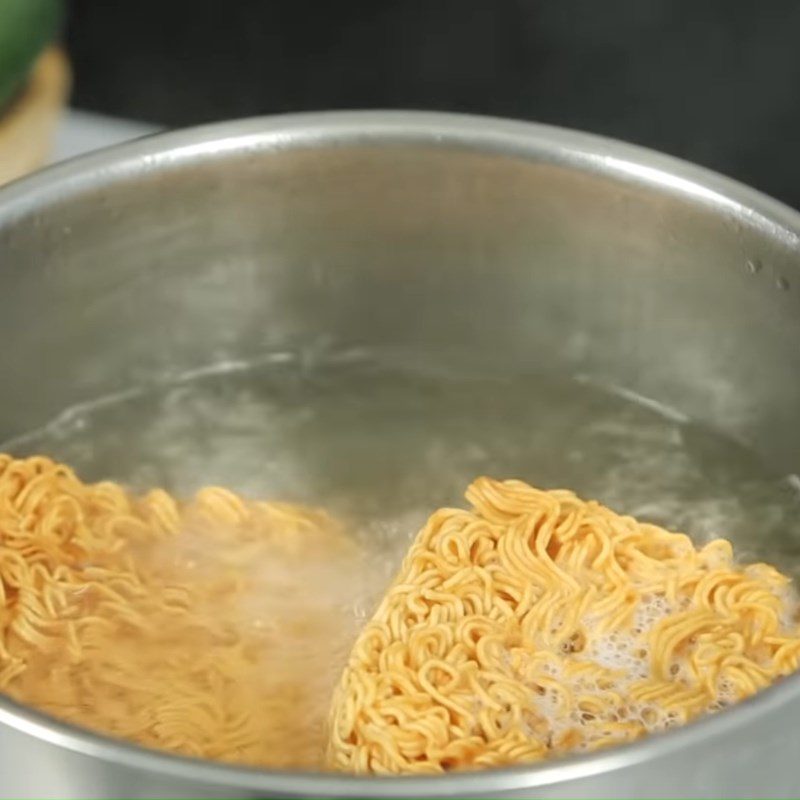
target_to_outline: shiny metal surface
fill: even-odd
[[[237,122],[153,137],[52,168],[0,191],[0,415],[0,441],[35,427],[65,407],[225,358],[247,358],[266,349],[295,349],[322,342],[462,360],[500,372],[528,367],[566,369],[652,397],[747,444],[779,471],[800,472],[800,215],[737,183],[684,163],[620,143],[542,126],[467,117],[399,112],[322,114]],[[800,710],[800,679],[793,677],[737,708],[674,732],[623,748],[534,767],[432,779],[359,780],[343,776],[258,772],[156,754],[80,731],[0,699],[0,793],[9,796],[242,796],[389,797],[424,796],[790,796],[800,785],[795,719]]]

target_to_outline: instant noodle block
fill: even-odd
[[[800,652],[795,601],[782,574],[766,564],[738,565],[728,541],[719,539],[697,548],[688,537],[619,514],[567,491],[541,491],[521,482],[478,478],[467,491],[472,510],[444,509],[435,512],[414,542],[394,582],[355,645],[332,704],[328,756],[331,768],[359,773],[429,773],[530,762],[572,751],[590,751],[662,730],[736,702],[795,670]]]

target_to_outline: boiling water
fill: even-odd
[[[220,484],[250,496],[322,506],[344,521],[361,543],[356,560],[342,567],[313,551],[289,568],[269,555],[260,563],[248,563],[246,602],[217,607],[208,619],[220,617],[239,638],[249,639],[255,627],[291,629],[294,620],[313,621],[326,611],[325,636],[266,636],[275,646],[252,652],[255,668],[235,681],[267,732],[287,730],[261,711],[286,707],[286,686],[303,687],[290,706],[299,727],[273,747],[268,741],[266,765],[321,767],[327,708],[352,642],[384,590],[416,531],[436,507],[461,503],[465,487],[478,475],[519,478],[544,488],[567,487],[643,519],[687,532],[700,542],[718,534],[733,540],[743,558],[767,560],[790,571],[800,563],[800,495],[795,477],[774,474],[745,449],[659,405],[575,378],[535,375],[498,378],[339,358],[309,365],[305,360],[280,356],[256,365],[222,364],[162,385],[138,388],[64,411],[58,418],[0,448],[19,455],[43,453],[71,464],[85,480],[114,479],[140,490],[159,485],[183,497],[203,485]],[[649,668],[640,642],[613,633],[589,654],[599,663],[625,668],[632,678],[644,677]],[[153,563],[175,563],[174,583],[192,583],[199,557],[212,576],[227,554],[212,549],[198,554],[192,538],[180,541],[179,560],[171,549],[153,554]],[[31,672],[32,694],[17,686],[18,698],[49,709],[52,698]],[[626,714],[638,714],[649,730],[674,724],[653,709],[630,705]],[[554,732],[583,718],[558,719],[557,704],[542,707]],[[161,658],[139,640],[117,642],[141,657]],[[203,652],[202,630],[185,636],[187,652]],[[641,628],[669,610],[642,606]],[[105,729],[80,710],[74,721]],[[283,597],[282,583],[305,587]]]
[[[165,385],[145,387],[69,410],[40,429],[6,444],[14,454],[44,453],[73,465],[85,480],[114,479],[140,489],[158,485],[183,495],[205,484],[221,484],[254,497],[302,502],[325,507],[347,519],[363,540],[385,555],[374,564],[388,575],[415,532],[433,508],[461,503],[464,489],[476,475],[519,478],[544,488],[567,487],[645,520],[688,533],[700,542],[718,534],[732,539],[743,557],[764,559],[790,570],[800,561],[800,499],[796,477],[774,474],[745,448],[670,411],[579,379],[538,375],[495,378],[372,363],[366,359],[335,359],[309,367],[303,361],[286,357],[248,368],[223,364]]]

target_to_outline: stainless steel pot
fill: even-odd
[[[245,357],[264,348],[289,348],[324,339],[344,347],[402,348],[406,353],[469,359],[500,371],[524,365],[557,366],[612,382],[722,428],[787,473],[800,469],[800,215],[741,185],[687,164],[618,142],[542,126],[470,117],[409,113],[335,113],[234,122],[149,138],[44,171],[0,193],[0,441],[37,425],[65,407],[209,361],[209,354]],[[632,746],[532,767],[431,779],[366,780],[340,776],[251,771],[153,753],[78,730],[0,698],[0,793],[6,796],[189,796],[442,797],[694,796],[791,795],[799,790],[800,675],[727,712]]]

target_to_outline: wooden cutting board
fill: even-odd
[[[71,77],[68,61],[63,51],[57,47],[50,47],[44,51],[35,64],[27,84],[20,94],[0,114],[0,185],[21,176],[42,166],[48,158],[58,120],[63,109],[69,92]]]

